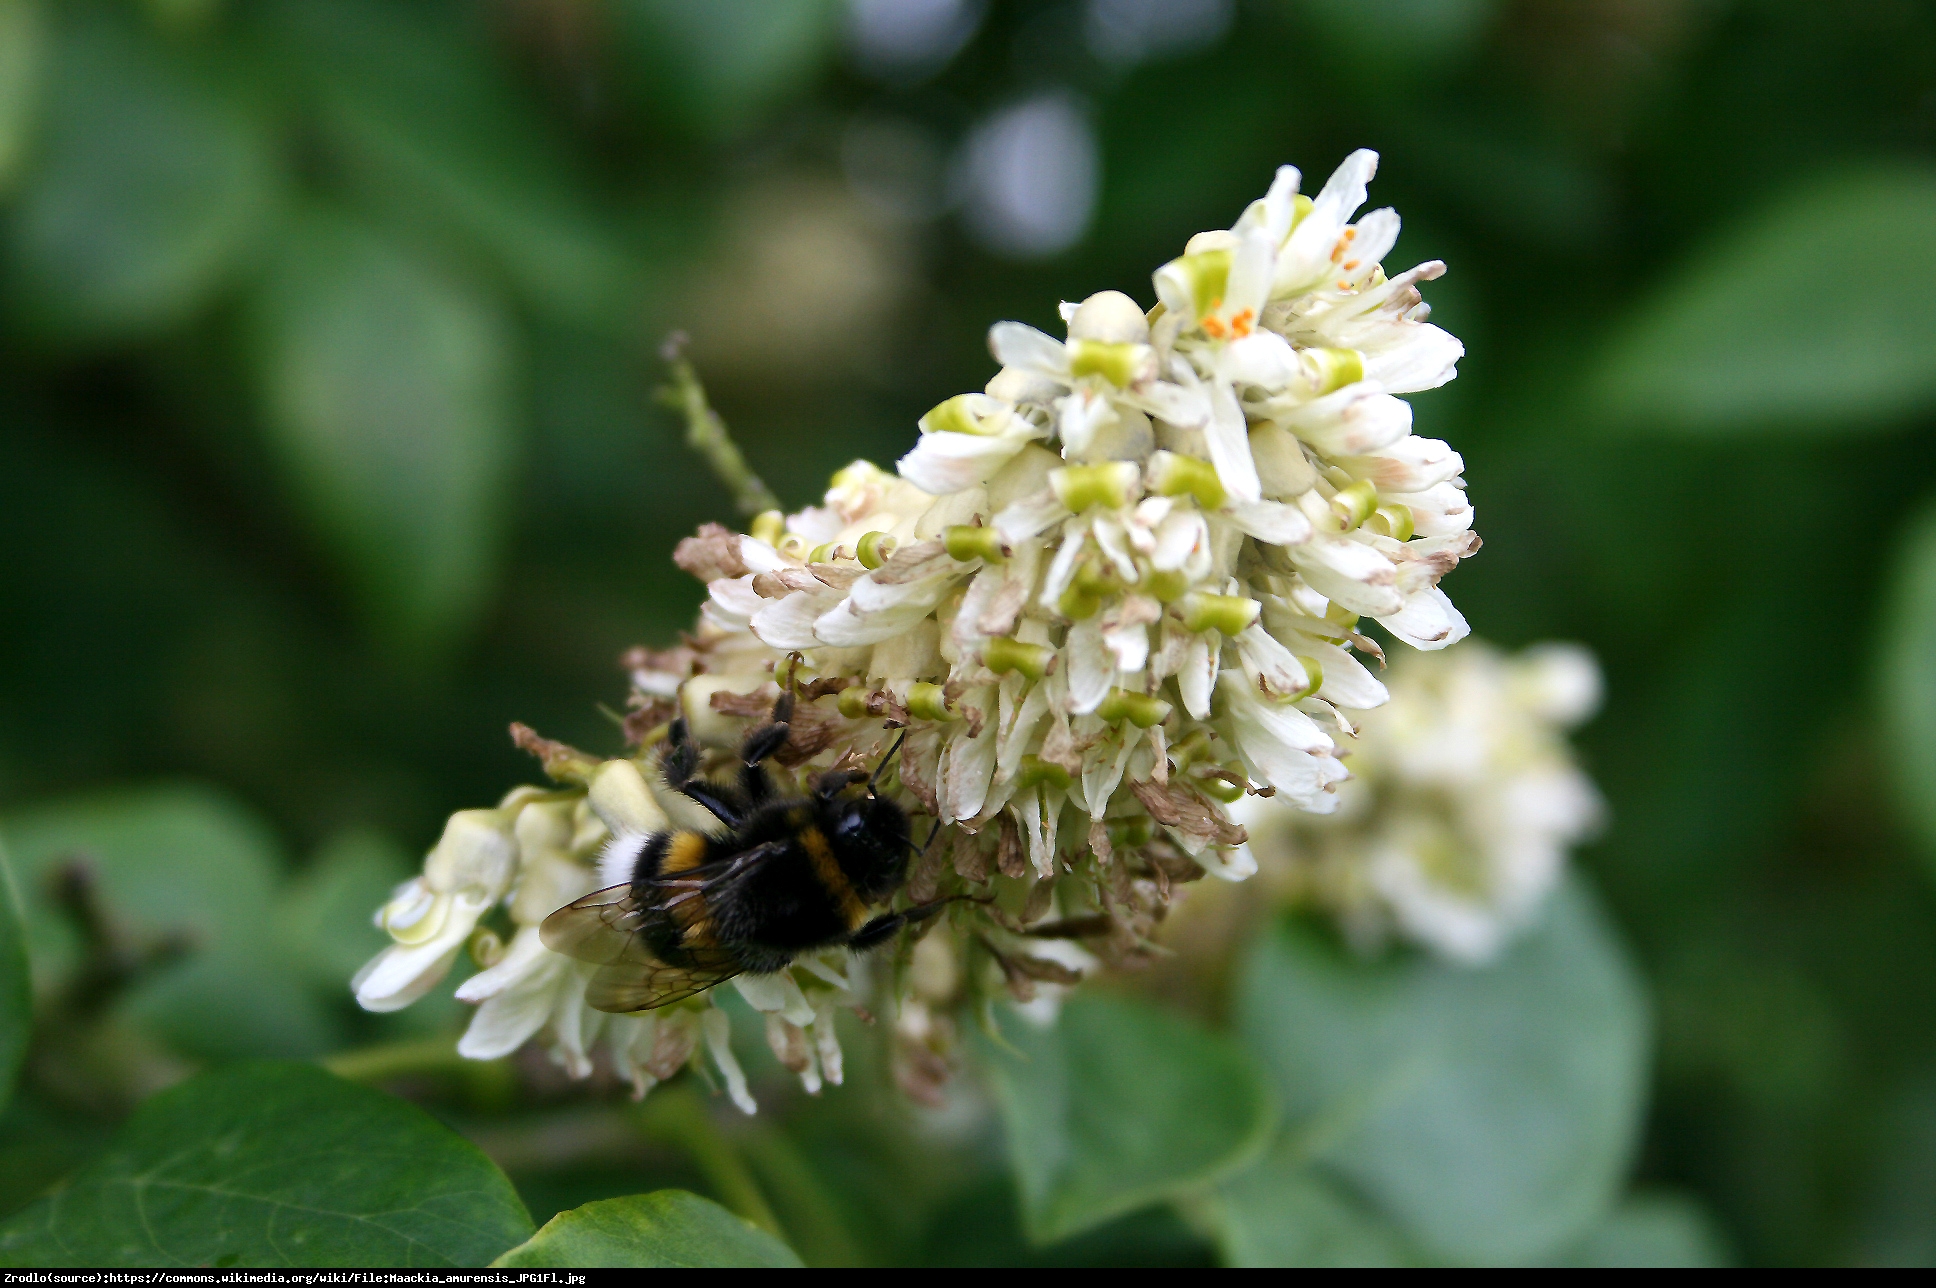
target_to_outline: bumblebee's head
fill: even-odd
[[[905,812],[892,801],[869,793],[829,800],[823,808],[822,827],[849,878],[863,897],[871,899],[885,895],[898,885],[905,870],[909,851],[909,827]]]

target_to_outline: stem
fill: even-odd
[[[656,396],[662,404],[680,412],[687,422],[686,444],[699,454],[729,492],[741,513],[749,517],[782,507],[777,497],[751,469],[719,416],[711,406],[705,390],[684,351],[687,338],[683,332],[675,332],[661,346],[660,355],[667,364],[672,383],[659,389]]]
[[[733,1146],[719,1130],[704,1105],[687,1086],[682,1084],[656,1089],[636,1111],[638,1123],[644,1134],[671,1142],[685,1151],[706,1177],[726,1207],[783,1241],[785,1234],[756,1181]]]
[[[372,1083],[415,1074],[447,1072],[464,1069],[469,1062],[457,1054],[454,1040],[447,1036],[387,1043],[341,1052],[322,1058],[320,1062],[327,1070],[350,1081]]]

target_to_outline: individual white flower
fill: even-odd
[[[1342,787],[1337,818],[1315,821],[1261,801],[1244,810],[1255,848],[1276,866],[1296,898],[1333,909],[1358,941],[1371,945],[1393,930],[1459,963],[1490,961],[1535,915],[1563,872],[1567,848],[1594,829],[1603,813],[1599,795],[1571,759],[1563,731],[1591,714],[1599,697],[1599,671],[1586,649],[1544,644],[1510,658],[1477,641],[1446,653],[1414,655],[1393,668],[1390,703],[1365,717],[1362,750],[1352,758],[1355,779]]]

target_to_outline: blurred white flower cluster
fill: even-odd
[[[1241,810],[1270,884],[1286,887],[1293,903],[1334,911],[1351,941],[1369,950],[1396,933],[1459,963],[1480,964],[1494,957],[1535,915],[1562,875],[1568,846],[1591,834],[1604,813],[1598,792],[1573,761],[1564,733],[1594,713],[1600,698],[1600,675],[1592,656],[1579,646],[1548,644],[1508,656],[1477,640],[1445,654],[1408,657],[1391,669],[1391,702],[1365,719],[1360,749],[1352,758],[1353,778],[1340,789],[1341,809],[1320,820],[1258,800]]]
[[[943,830],[913,864],[905,902],[964,892],[993,902],[955,905],[946,918],[958,969],[914,971],[904,950],[888,973],[897,1002],[910,978],[946,979],[958,1002],[998,986],[1021,996],[1072,980],[1085,961],[1135,959],[1181,883],[1209,874],[1239,881],[1256,867],[1227,806],[1250,793],[1299,812],[1334,810],[1356,714],[1385,704],[1386,688],[1359,659],[1383,653],[1358,627],[1365,616],[1414,649],[1440,650],[1468,632],[1438,580],[1478,546],[1457,452],[1413,433],[1406,395],[1450,381],[1462,346],[1428,321],[1418,287],[1444,270],[1434,261],[1389,278],[1380,263],[1400,230],[1389,208],[1357,219],[1377,157],[1358,151],[1310,198],[1289,166],[1230,229],[1201,233],[1155,274],[1153,309],[1111,290],[1063,307],[1064,340],[1006,321],[989,335],[1000,368],[983,391],[950,397],[920,420],[921,437],[892,474],[860,461],[840,472],[818,507],[759,515],[745,535],[710,524],[674,554],[710,591],[698,628],[680,647],[634,658],[633,758],[599,763],[566,750],[547,753],[547,769],[576,793],[512,795],[499,810],[461,813],[419,878],[382,913],[398,944],[358,977],[365,1006],[403,1005],[445,971],[483,912],[507,897],[516,934],[502,958],[459,990],[479,1007],[464,1053],[495,1056],[546,1029],[566,1067],[580,1071],[601,1018],[584,1010],[585,971],[537,942],[536,922],[600,881],[589,862],[608,835],[714,823],[662,786],[655,757],[675,715],[719,763],[787,689],[799,698],[777,766],[796,775],[879,761],[895,728],[908,734],[882,790]],[[831,1005],[851,996],[842,967],[829,959],[740,987],[769,1020],[775,1050],[809,1082],[839,1077]],[[701,1027],[731,1087],[741,1087],[716,1012],[602,1019],[615,1059],[642,1088],[691,1053]],[[931,1071],[946,1023],[902,1032]],[[630,816],[600,796],[623,778]],[[940,1014],[948,999],[926,986],[920,1013]]]

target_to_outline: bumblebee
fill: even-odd
[[[742,973],[769,973],[783,969],[802,953],[839,944],[861,952],[885,942],[905,925],[940,910],[938,902],[891,915],[871,913],[903,885],[912,847],[906,812],[874,790],[880,774],[901,744],[897,741],[870,775],[838,769],[818,774],[806,799],[783,799],[763,764],[787,742],[794,700],[789,692],[775,706],[770,723],[752,731],[742,745],[736,783],[720,784],[699,775],[700,754],[682,717],[671,724],[664,764],[667,785],[702,805],[721,823],[721,831],[675,830],[612,842],[637,848],[629,883],[594,892],[548,916],[541,928],[542,941],[555,951],[599,965],[587,991],[587,1003],[602,1011],[633,1014],[677,1002]]]

